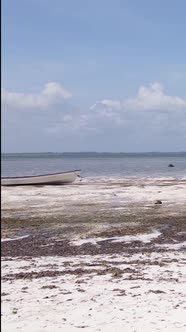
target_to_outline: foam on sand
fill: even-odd
[[[4,242],[15,241],[23,239],[29,237],[29,235],[23,235],[25,236],[21,236],[12,238],[5,238],[1,239],[1,242]]]
[[[145,243],[149,243],[154,239],[161,235],[161,232],[157,231],[155,231],[149,234],[128,235],[123,236],[119,236],[103,238],[99,237],[95,238],[77,239],[75,239],[71,240],[71,244],[77,246],[84,245],[82,244],[90,243],[94,245],[97,245],[99,241],[103,241],[120,242],[124,242],[131,243],[129,242],[139,241]]]

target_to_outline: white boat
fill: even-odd
[[[29,185],[49,185],[66,184],[74,182],[80,175],[81,170],[74,170],[72,171],[57,173],[42,175],[33,176],[15,177],[5,177],[1,178],[1,185],[4,186],[8,186]]]

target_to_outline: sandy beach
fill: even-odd
[[[90,178],[65,186],[21,187],[2,187],[2,331],[101,331],[186,331],[185,311],[186,279],[185,251],[186,247],[186,179],[164,178]]]

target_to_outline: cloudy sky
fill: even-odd
[[[185,18],[186,8],[186,0],[72,0],[2,0],[2,148],[3,152],[33,152],[94,151],[103,152],[186,151],[186,22]]]

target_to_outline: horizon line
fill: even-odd
[[[186,153],[186,151],[142,151],[138,152],[134,151],[129,152],[119,151],[121,152],[108,151],[110,152],[106,151],[99,152],[97,151],[76,151],[78,152],[72,151],[58,151],[54,152],[50,151],[41,151],[39,152],[1,152],[1,154],[81,154],[79,153],[84,154],[90,153],[93,154],[145,154],[150,153],[155,154],[160,153],[158,154],[167,153]]]

